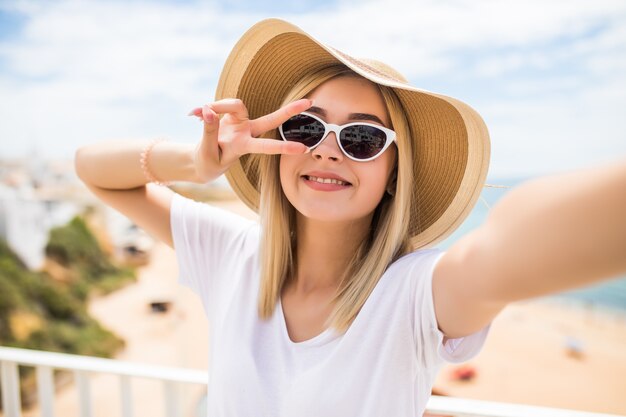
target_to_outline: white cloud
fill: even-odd
[[[320,40],[358,57],[374,57],[392,65],[414,82],[427,79],[445,86],[447,81],[469,86],[486,85],[463,98],[478,107],[491,129],[494,146],[491,174],[497,175],[545,172],[579,166],[626,152],[624,123],[618,111],[626,107],[626,2],[620,1],[525,1],[500,0],[424,1],[393,0],[385,2],[340,2],[321,11],[279,15],[301,27]],[[90,142],[116,137],[141,138],[159,136],[190,142],[199,138],[200,125],[185,115],[192,108],[212,99],[219,73],[232,45],[249,26],[269,14],[228,11],[214,4],[185,4],[57,1],[2,3],[0,8],[19,9],[28,17],[22,32],[0,43],[0,95],[0,153],[7,156],[21,155],[36,146],[52,156],[71,156],[76,148]]]
[[[312,33],[316,33],[323,41],[339,43],[338,47],[359,56],[375,55],[383,57],[409,76],[421,74],[428,71],[432,74],[439,74],[442,68],[438,65],[429,70],[430,58],[438,62],[456,62],[445,55],[487,49],[538,46],[564,38],[580,36],[601,24],[609,24],[607,39],[618,39],[626,13],[626,4],[621,1],[572,1],[560,0],[547,2],[540,0],[524,1],[506,0],[422,1],[393,0],[386,2],[347,2],[338,12],[321,14],[315,20],[307,16],[294,17],[301,26]],[[505,67],[510,64],[512,54],[504,54]],[[530,50],[530,55],[537,66],[537,56]],[[455,69],[452,65],[444,69]]]

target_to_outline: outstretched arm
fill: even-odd
[[[587,286],[597,282],[618,276],[626,271],[626,160],[621,160],[611,164],[569,173],[544,177],[527,182],[512,190],[494,206],[484,224],[454,244],[442,258],[435,269],[433,279],[433,294],[439,327],[449,337],[459,337],[475,332],[486,325],[510,302]]]

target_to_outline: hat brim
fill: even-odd
[[[278,19],[266,19],[252,26],[234,46],[222,70],[215,95],[216,100],[229,97],[242,99],[252,120],[277,110],[289,89],[306,73],[340,63],[373,82],[393,88],[406,111],[413,142],[415,195],[409,227],[412,245],[415,249],[430,247],[449,236],[468,216],[478,199],[487,175],[490,155],[489,135],[484,121],[474,109],[457,99],[411,86],[392,74],[382,72],[362,61],[347,55],[318,41],[291,23]],[[260,196],[257,186],[258,172],[252,169],[243,169],[251,155],[244,155],[228,169],[225,175],[235,193],[251,209],[258,213]]]

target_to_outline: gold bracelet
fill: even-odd
[[[149,182],[154,183],[158,185],[164,186],[168,186],[172,183],[168,181],[161,182],[152,173],[149,167],[148,162],[151,150],[156,144],[160,142],[167,141],[167,139],[159,138],[153,140],[147,145],[145,146],[140,155],[140,164],[143,171],[144,175]]]

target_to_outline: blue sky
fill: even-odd
[[[212,100],[220,71],[230,49],[245,30],[262,18],[281,17],[301,27],[319,40],[355,56],[377,58],[399,70],[417,87],[459,98],[478,110],[488,124],[492,141],[490,177],[535,176],[590,166],[626,157],[626,1],[488,0],[354,2],[350,1],[280,2],[237,1],[228,3],[181,1],[0,1],[0,157],[23,157],[34,151],[43,157],[70,158],[79,146],[111,138],[145,139],[163,136],[176,141],[194,143],[201,138],[201,125],[185,115],[193,108]]]

